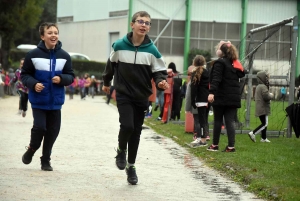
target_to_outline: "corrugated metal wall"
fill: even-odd
[[[60,38],[63,43],[63,47],[68,51],[83,53],[91,57],[91,59],[99,61],[105,61],[109,53],[110,47],[109,40],[110,32],[119,32],[121,36],[125,35],[127,28],[127,16],[109,18],[109,12],[114,11],[128,10],[129,0],[58,0],[57,17],[73,16],[73,22],[69,22],[59,23],[60,33]],[[240,23],[242,18],[241,0],[191,0],[192,3],[191,16],[192,21],[224,23]],[[297,0],[248,0],[248,24],[270,24],[297,15]],[[168,20],[174,16],[173,20],[185,20],[185,0],[133,0],[133,14],[138,11],[144,10],[150,13],[152,19],[163,19]]]

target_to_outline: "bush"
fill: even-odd
[[[74,70],[76,76],[80,76],[86,73],[89,73],[89,75],[95,75],[96,79],[102,79],[102,72],[104,71],[106,63],[104,62],[88,61],[76,60],[72,60],[72,66]]]

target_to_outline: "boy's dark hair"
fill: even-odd
[[[137,17],[141,16],[139,17],[149,17],[151,21],[151,18],[149,14],[145,11],[140,11],[138,12],[137,12],[133,15],[132,20],[132,22],[135,22],[137,18]]]
[[[39,27],[39,31],[40,35],[44,35],[44,32],[45,28],[48,29],[53,26],[57,28],[58,32],[59,32],[58,26],[54,23],[49,22],[46,22],[42,23]]]

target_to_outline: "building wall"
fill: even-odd
[[[110,17],[111,13],[128,10],[128,0],[58,0],[57,14],[61,40],[65,49],[71,52],[78,52],[88,55],[92,60],[101,61],[106,61],[109,55],[111,46],[110,37],[110,32],[119,32],[120,37],[124,36],[127,31],[127,15],[116,17]],[[242,17],[241,0],[191,0],[192,4],[191,15],[192,26],[191,27],[191,47],[209,49],[214,55],[214,45],[221,39],[231,40],[235,44],[239,42],[240,38],[240,25]],[[182,72],[183,67],[183,50],[184,38],[185,16],[186,9],[185,4],[185,0],[133,0],[133,13],[140,10],[145,10],[150,13],[153,24],[149,33],[150,37],[156,44],[162,53],[167,64],[172,61],[178,66],[178,70]],[[266,24],[270,24],[297,15],[297,0],[248,0],[248,26],[247,30]],[[161,32],[170,20],[172,21],[163,34],[158,38]]]
[[[119,36],[122,37],[127,33],[127,17],[120,17],[109,20],[99,20],[83,22],[63,23],[58,23],[60,34],[59,39],[62,43],[62,48],[69,52],[76,52],[88,55],[92,60],[97,61],[106,61],[109,56],[111,44],[109,40],[110,36],[110,33],[119,32]]]

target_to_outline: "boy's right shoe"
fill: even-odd
[[[126,167],[127,180],[130,184],[134,185],[137,184],[138,180],[138,178],[136,174],[136,170],[135,166],[129,166],[131,167]]]
[[[255,133],[254,135],[252,130],[251,132],[248,133],[248,135],[253,142],[256,142]]]
[[[115,157],[116,159],[116,165],[120,170],[124,170],[126,166],[127,163],[126,158],[126,150],[121,150],[117,149],[117,156]]]
[[[30,164],[32,160],[32,158],[35,152],[35,150],[34,150],[30,147],[24,147],[28,150],[23,154],[22,158],[22,162],[25,164]]]
[[[218,145],[214,145],[212,144],[211,146],[206,149],[209,151],[218,151],[219,149]]]
[[[41,170],[48,171],[53,171],[53,168],[51,166],[49,161],[41,161]]]

